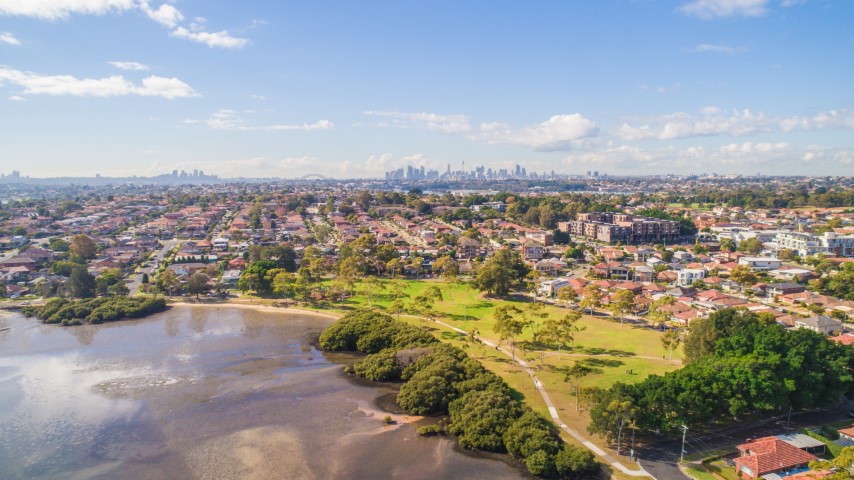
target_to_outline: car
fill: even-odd
[[[854,418],[854,410],[850,410],[852,411],[847,412],[847,416],[851,418]]]
[[[28,301],[24,301],[20,303],[20,306],[26,306],[30,305],[30,302]]]

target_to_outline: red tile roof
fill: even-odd
[[[738,450],[742,452],[742,456],[735,459],[735,463],[751,470],[754,478],[770,473],[788,469],[805,464],[818,458],[773,436],[758,439],[753,442],[736,446]]]

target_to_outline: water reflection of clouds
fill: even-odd
[[[129,400],[107,398],[96,392],[93,387],[102,383],[131,373],[125,370],[108,370],[95,368],[91,365],[84,365],[81,355],[74,353],[60,356],[23,356],[0,358],[0,370],[15,371],[14,375],[3,375],[7,379],[5,388],[17,390],[19,401],[9,407],[8,415],[0,426],[0,437],[6,440],[15,439],[16,446],[23,449],[38,449],[61,440],[65,445],[88,441],[104,422],[119,418],[129,418],[141,408],[141,403]]]

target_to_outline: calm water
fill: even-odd
[[[389,397],[390,390],[354,383],[340,371],[344,356],[325,355],[311,346],[329,320],[233,308],[179,307],[148,319],[97,326],[65,327],[44,326],[18,315],[0,316],[0,339],[0,478],[121,479],[274,479],[291,478],[308,479],[457,478],[478,479],[521,478],[522,471],[492,457],[475,457],[458,451],[450,440],[419,437],[404,415],[394,415],[402,423],[386,427],[377,399]]]

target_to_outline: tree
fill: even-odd
[[[594,369],[581,361],[576,361],[566,372],[564,379],[564,382],[568,382],[570,379],[574,380],[576,397],[576,411],[579,411],[580,383],[580,379],[595,372]]]
[[[472,285],[479,290],[501,297],[508,295],[512,287],[522,281],[527,275],[529,268],[517,253],[503,248],[490,257],[486,261],[478,270]]]
[[[648,319],[655,325],[661,325],[670,322],[673,318],[673,312],[669,307],[675,304],[676,300],[674,297],[666,295],[654,301],[650,306],[648,315]]]
[[[632,311],[634,304],[635,294],[629,290],[620,290],[611,297],[611,302],[609,306],[610,309],[614,315],[620,316],[621,322],[621,326],[624,322],[624,315]]]
[[[385,286],[376,276],[368,276],[361,280],[358,287],[358,292],[363,295],[366,296],[369,301],[369,307],[373,309],[373,299],[386,290]]]
[[[589,314],[593,316],[594,309],[600,307],[603,294],[597,285],[591,283],[584,287],[583,297],[579,305],[582,308],[589,308]]]
[[[680,346],[682,341],[681,334],[682,333],[675,329],[670,329],[663,334],[661,338],[662,346],[670,353],[669,360],[669,364],[672,365],[673,352]]]
[[[781,260],[782,261],[790,261],[794,260],[795,254],[796,253],[792,250],[783,248],[785,249],[780,249],[777,253],[777,258]]]
[[[209,278],[205,273],[200,272],[196,272],[188,279],[185,286],[188,293],[195,295],[197,299],[201,293],[207,290]]]
[[[95,296],[95,290],[96,284],[94,276],[88,273],[87,268],[83,266],[73,267],[69,278],[66,283],[66,291],[69,296],[73,298],[91,298]]]
[[[730,273],[730,279],[733,281],[742,285],[749,286],[754,284],[757,282],[757,278],[755,274],[751,271],[749,267],[745,265],[737,265]]]
[[[561,287],[557,292],[557,299],[564,302],[568,303],[577,303],[578,299],[578,296],[576,292],[573,288],[569,286]]]
[[[440,272],[443,279],[447,282],[452,282],[456,280],[459,273],[459,269],[455,260],[446,255],[441,257],[433,263],[433,270]]]
[[[0,298],[5,298],[7,294],[7,287],[5,283],[1,282],[0,283]]]
[[[820,477],[826,480],[849,480],[852,478],[851,469],[854,468],[854,447],[850,446],[842,449],[839,454],[834,457],[833,460],[824,460],[820,459],[812,461],[808,465],[810,469],[817,471],[828,471],[830,475]]]
[[[413,298],[411,308],[414,313],[419,316],[433,321],[437,313],[434,309],[434,302],[443,300],[443,296],[440,288],[434,285],[432,285],[426,289],[423,293]]]
[[[601,435],[609,442],[617,441],[617,453],[619,454],[623,429],[636,414],[636,408],[633,403],[633,399],[624,393],[620,387],[597,392],[594,406],[590,411],[590,422],[587,427],[588,433]]]
[[[293,295],[294,291],[294,286],[296,279],[296,275],[286,271],[281,271],[274,276],[272,283],[272,289],[275,295],[285,298],[290,295]]]
[[[72,237],[70,245],[70,250],[72,254],[80,259],[84,260],[92,258],[95,256],[98,247],[92,238],[84,234],[79,234]]]
[[[515,363],[515,353],[516,339],[522,332],[525,325],[523,320],[517,317],[522,314],[522,311],[513,305],[506,304],[496,308],[494,312],[494,317],[496,322],[493,328],[494,332],[498,334],[502,342],[509,340],[511,348],[511,354],[512,362]]]
[[[339,273],[338,278],[345,284],[348,291],[352,291],[356,279],[360,273],[361,266],[360,263],[356,257],[351,256],[343,260],[339,265]]]
[[[403,268],[403,264],[399,258],[393,258],[387,262],[385,267],[387,272],[391,273],[393,278],[396,278],[397,275],[402,272]]]
[[[96,279],[96,293],[99,295],[106,295],[111,287],[119,283],[123,282],[122,274],[121,270],[114,268],[107,268]]]
[[[54,237],[49,239],[49,249],[55,252],[67,252],[70,248],[70,244],[61,238],[57,237]]]
[[[147,273],[143,273],[141,279],[141,284],[146,285],[150,282],[150,279]]]
[[[736,251],[743,253],[751,255],[759,254],[763,247],[762,244],[759,240],[754,237],[746,239],[739,244]]]
[[[579,325],[578,323],[582,316],[580,312],[572,309],[563,316],[559,318],[550,318],[546,320],[542,333],[543,340],[553,345],[557,345],[559,350],[562,346],[566,346],[567,342],[574,348],[574,342],[578,333],[585,330],[587,326]]]
[[[539,340],[539,329],[541,321],[548,318],[549,314],[545,309],[545,304],[536,301],[527,304],[523,312],[524,323],[531,328],[533,342],[537,343]]]

